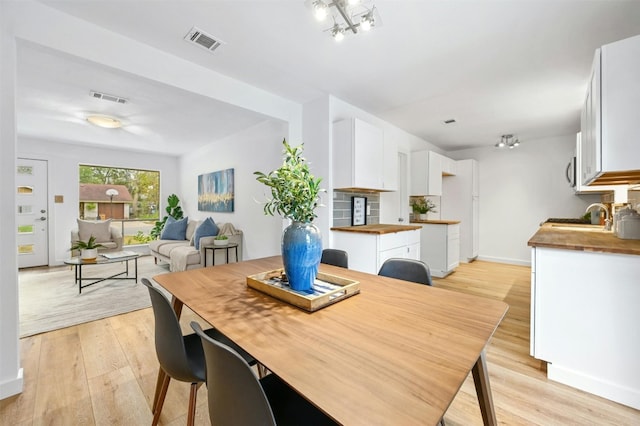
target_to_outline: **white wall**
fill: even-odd
[[[537,230],[540,223],[550,217],[581,217],[590,203],[599,201],[599,195],[576,196],[565,179],[565,168],[575,152],[575,135],[567,135],[523,142],[517,149],[500,149],[489,147],[447,152],[447,156],[458,160],[473,158],[479,161],[480,218],[479,247],[479,258],[494,261],[530,265],[530,249],[526,243]]]
[[[235,135],[216,141],[197,151],[186,154],[180,158],[179,167],[181,173],[179,194],[185,214],[199,221],[210,216],[218,223],[231,223],[238,229],[243,230],[243,260],[280,254],[280,242],[282,230],[282,220],[278,217],[264,216],[262,203],[265,199],[267,187],[256,181],[253,171],[268,172],[280,166],[282,159],[282,141],[288,133],[287,123],[275,120],[271,120],[255,126]],[[199,175],[229,168],[234,168],[235,209],[234,213],[203,212],[197,210],[197,179]]]
[[[0,269],[0,339],[0,399],[22,392],[23,382],[23,373],[20,367],[20,354],[18,340],[18,304],[16,232],[15,207],[16,203],[15,192],[16,149],[15,106],[16,60],[16,44],[12,34],[12,23],[7,5],[4,1],[0,1],[0,171],[0,189],[6,198],[0,205]]]
[[[311,173],[317,178],[322,178],[321,187],[328,191],[321,194],[322,206],[316,209],[317,218],[313,222],[321,230],[323,249],[331,246],[330,229],[332,225],[333,207],[332,190],[333,186],[331,169],[332,155],[330,119],[330,103],[328,95],[307,103],[303,107],[303,140],[298,142],[304,142],[304,156],[309,162]],[[293,143],[298,141],[289,141]]]
[[[178,158],[172,156],[97,148],[85,145],[75,145],[46,140],[18,137],[17,157],[44,160],[48,161],[49,261],[50,265],[62,264],[63,260],[69,259],[70,230],[77,227],[79,195],[79,165],[84,164],[160,171],[160,213],[164,212],[167,196],[179,190]],[[63,195],[64,203],[53,203],[54,195]]]

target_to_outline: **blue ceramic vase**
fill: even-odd
[[[322,253],[322,244],[320,230],[313,223],[294,222],[284,229],[281,248],[285,272],[288,278],[290,287],[294,290],[310,293],[312,292],[312,285],[317,275],[319,265]]]

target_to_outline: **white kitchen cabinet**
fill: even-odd
[[[441,172],[442,176],[455,176],[457,173],[457,162],[454,160],[445,156],[440,156],[441,166]]]
[[[584,185],[580,175],[582,168],[583,170],[582,163],[583,159],[582,154],[582,148],[583,144],[581,132],[578,132],[576,138],[576,163],[575,165],[576,169],[577,177],[574,189],[576,194],[600,194],[606,192],[614,191],[618,186],[614,185],[600,185],[590,186]],[[593,156],[593,154],[589,154],[589,156]]]
[[[460,262],[470,262],[477,258],[479,251],[479,169],[477,160],[473,159],[457,160],[457,175],[443,179],[443,193],[440,207],[441,217],[450,220],[460,221]]]
[[[442,189],[443,175],[450,176],[456,174],[456,161],[432,151],[417,151],[411,153],[411,188],[410,195],[417,196],[438,196],[442,195]]]
[[[640,287],[637,280],[640,275],[640,256],[634,255],[538,247],[532,247],[530,353],[533,357],[546,361],[548,378],[629,406],[640,410],[640,341],[637,326],[640,322],[640,311],[637,307],[637,302],[640,298]]]
[[[640,175],[640,146],[637,142],[637,136],[640,132],[640,121],[637,117],[637,107],[640,101],[640,35],[602,46],[595,53],[590,80],[581,117],[582,148],[580,177],[583,184],[622,184],[629,180],[636,180]]]
[[[459,264],[460,236],[460,229],[459,224],[442,223],[432,224],[421,224],[422,228],[420,235],[420,259],[428,265],[433,276],[438,277],[444,277],[454,271]]]
[[[385,152],[383,131],[379,128],[357,118],[351,118],[333,123],[333,186],[337,189],[348,189],[352,188],[371,189],[383,191],[388,189],[384,185],[385,167],[383,160]],[[396,164],[396,154],[394,154],[392,163]]]
[[[334,231],[332,237],[333,242],[332,247],[338,248],[347,251],[349,258],[349,269],[352,269],[373,274],[377,274],[384,261],[392,257],[414,259],[420,259],[420,229],[411,230],[392,233],[381,234],[357,232]]]

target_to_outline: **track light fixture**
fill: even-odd
[[[368,31],[379,23],[379,19],[375,5],[371,4],[371,0],[307,0],[317,20],[324,21],[331,15],[334,23],[332,27],[326,29],[336,41],[340,41],[344,38],[345,32],[349,31],[354,34],[357,34],[359,30]],[[370,6],[364,4],[370,4]]]
[[[507,148],[512,149],[520,145],[519,139],[515,138],[515,140],[513,134],[506,134],[501,136],[501,138],[499,142],[495,144],[495,147],[500,148]]]

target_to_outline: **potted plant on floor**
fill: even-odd
[[[70,250],[80,250],[80,258],[84,261],[92,261],[97,260],[98,248],[102,248],[105,246],[97,242],[95,238],[92,234],[87,241],[77,240],[72,246]]]
[[[165,224],[169,216],[177,220],[183,219],[183,212],[181,206],[179,206],[180,200],[176,194],[171,194],[167,199],[167,206],[165,210],[168,216],[164,216],[161,221],[156,221],[154,228],[150,232],[150,236],[154,239],[159,238],[161,234]]]
[[[278,214],[293,221],[283,232],[281,248],[285,273],[292,289],[297,291],[312,292],[311,287],[317,275],[322,251],[321,233],[312,222],[317,216],[314,211],[319,205],[320,198],[319,194],[324,191],[320,186],[321,178],[315,178],[310,172],[309,166],[302,154],[303,150],[303,144],[292,148],[285,139],[283,143],[283,152],[284,160],[280,167],[266,174],[258,171],[254,172],[257,180],[270,188],[272,197],[264,204],[264,214],[272,216]]]

